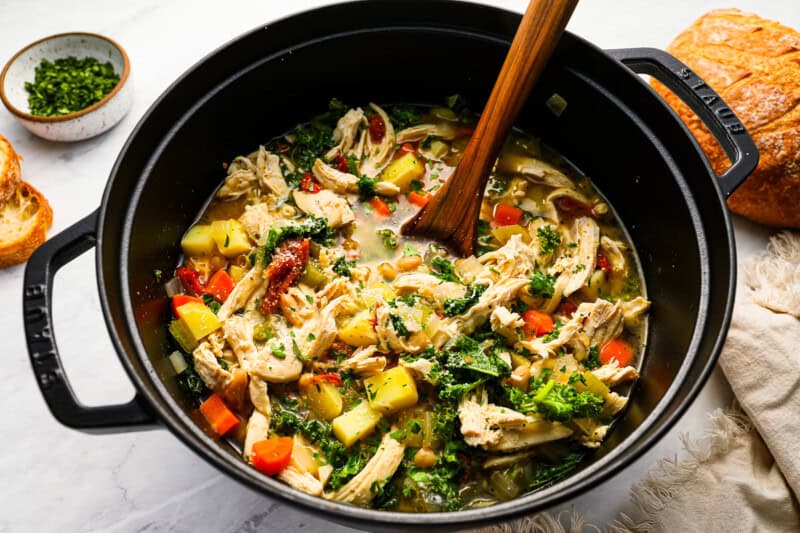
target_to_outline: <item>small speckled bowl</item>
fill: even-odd
[[[36,135],[52,141],[79,141],[98,135],[106,131],[118,123],[130,109],[132,102],[132,90],[129,78],[130,68],[128,56],[122,47],[114,41],[98,34],[76,32],[59,34],[44,38],[29,45],[14,55],[5,66],[0,74],[0,98],[5,106],[23,126]],[[70,56],[79,58],[92,57],[104,63],[110,61],[120,78],[119,83],[100,101],[86,108],[67,115],[52,117],[35,116],[29,113],[28,94],[24,87],[25,82],[34,80],[36,68],[44,58],[51,61]]]

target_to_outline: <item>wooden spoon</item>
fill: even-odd
[[[531,0],[512,43],[496,82],[474,132],[454,173],[419,212],[402,226],[402,234],[428,237],[438,240],[462,256],[472,255],[475,249],[477,224],[483,195],[490,173],[502,145],[534,85],[551,56],[578,0]]]

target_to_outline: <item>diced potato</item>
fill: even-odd
[[[398,366],[365,379],[364,384],[369,400],[370,406],[377,411],[387,415],[392,414],[416,404],[418,400],[418,393],[413,375],[407,368]]]
[[[226,220],[212,221],[211,228],[212,235],[217,247],[222,254],[227,257],[234,257],[247,252],[251,249],[251,245],[244,227],[237,220],[231,219]]]
[[[342,396],[336,386],[328,382],[312,383],[300,387],[300,393],[307,401],[310,409],[318,418],[329,421],[341,414],[343,406]]]
[[[409,188],[411,181],[421,178],[425,173],[425,165],[412,153],[408,153],[395,160],[386,167],[381,174],[381,180],[392,183],[400,188],[401,192],[405,192]]]
[[[229,274],[235,283],[237,283],[249,272],[249,268],[242,267],[235,265],[231,265],[229,268]]]
[[[338,336],[340,340],[352,346],[366,346],[378,343],[377,334],[373,327],[370,312],[365,309],[359,312],[342,327],[338,330]]]
[[[586,285],[581,288],[580,294],[588,300],[594,301],[602,294],[607,294],[608,291],[605,290],[606,284],[606,277],[604,271],[600,269],[597,269],[590,278]]]
[[[446,143],[437,139],[430,141],[429,146],[421,148],[421,153],[427,157],[431,157],[435,159],[440,159],[449,152],[450,146]]]
[[[398,296],[387,283],[377,283],[362,291],[361,296],[366,306],[371,309],[379,302],[393,300]]]
[[[513,235],[517,234],[521,235],[522,239],[525,243],[530,243],[531,239],[529,232],[520,225],[514,224],[515,225],[500,226],[491,230],[492,236],[502,245],[506,243]]]
[[[293,438],[293,447],[291,457],[291,464],[301,472],[308,472],[314,475],[318,474],[319,464],[314,455],[313,449],[302,436],[295,434]]]
[[[381,414],[372,409],[367,402],[361,402],[353,409],[335,418],[332,422],[332,430],[335,436],[347,447],[351,446],[360,439],[371,434],[382,417]]]
[[[190,302],[181,306],[177,309],[180,323],[187,331],[196,342],[200,340],[220,327],[221,323],[213,311],[204,304],[197,302]]]
[[[209,256],[217,253],[217,246],[212,234],[211,225],[195,225],[188,230],[181,240],[181,246],[185,255],[190,256]]]
[[[183,323],[179,320],[172,320],[168,327],[169,332],[184,352],[191,353],[197,347],[198,343]]]
[[[523,356],[512,352],[511,357],[512,367],[515,368],[525,365],[530,365],[530,360]]]

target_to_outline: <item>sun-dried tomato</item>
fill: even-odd
[[[187,293],[193,296],[198,296],[204,293],[205,289],[200,277],[200,273],[196,270],[186,266],[177,269],[176,274],[180,281],[186,293]]]
[[[568,300],[564,300],[566,301],[561,302],[557,310],[558,313],[567,317],[571,318],[574,313],[577,309],[576,304]]]
[[[305,192],[312,193],[317,193],[322,189],[320,184],[311,172],[306,172],[301,181],[299,185],[300,190]]]
[[[374,115],[369,118],[369,127],[370,137],[372,141],[377,143],[382,141],[385,135],[386,131],[386,126],[384,121],[382,117],[378,115]]]
[[[285,242],[275,253],[271,262],[265,271],[265,276],[269,284],[265,295],[262,300],[262,311],[267,314],[274,312],[278,306],[280,295],[286,293],[290,286],[302,273],[309,259],[309,240],[294,240]]]
[[[591,206],[567,196],[563,196],[555,200],[555,204],[559,210],[568,215],[577,216],[586,216],[593,217],[594,213]]]
[[[597,267],[601,269],[606,275],[606,276],[610,276],[612,269],[610,262],[606,256],[598,252],[597,257]]]
[[[349,173],[349,166],[348,161],[343,155],[338,155],[333,162],[336,169],[342,172]]]

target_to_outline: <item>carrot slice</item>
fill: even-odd
[[[412,203],[419,206],[419,207],[423,207],[427,204],[431,197],[431,194],[429,193],[423,195],[415,191],[411,191],[408,195],[408,200]]]
[[[225,301],[232,291],[234,287],[233,279],[230,276],[225,270],[220,269],[211,277],[206,285],[205,292],[212,295],[215,299],[221,303]]]
[[[370,199],[369,204],[373,211],[378,215],[382,217],[388,217],[391,215],[391,211],[389,207],[385,201],[377,196],[375,196]]]
[[[605,364],[610,363],[612,359],[617,361],[620,367],[628,366],[634,357],[634,348],[626,341],[617,337],[607,342],[601,347],[599,355],[600,360]]]
[[[227,406],[220,395],[218,393],[214,393],[200,405],[200,411],[209,423],[214,431],[221,436],[225,434],[239,424],[239,419]]]
[[[278,437],[256,442],[253,446],[252,462],[255,468],[261,472],[268,475],[276,475],[289,465],[293,449],[293,439],[290,437]]]
[[[505,226],[518,224],[522,220],[523,213],[521,209],[505,204],[498,204],[496,207],[493,221],[496,226]]]
[[[546,313],[534,310],[528,310],[523,315],[523,319],[525,323],[524,330],[526,334],[529,338],[533,336],[537,337],[552,332],[554,329],[554,323],[552,317]]]

